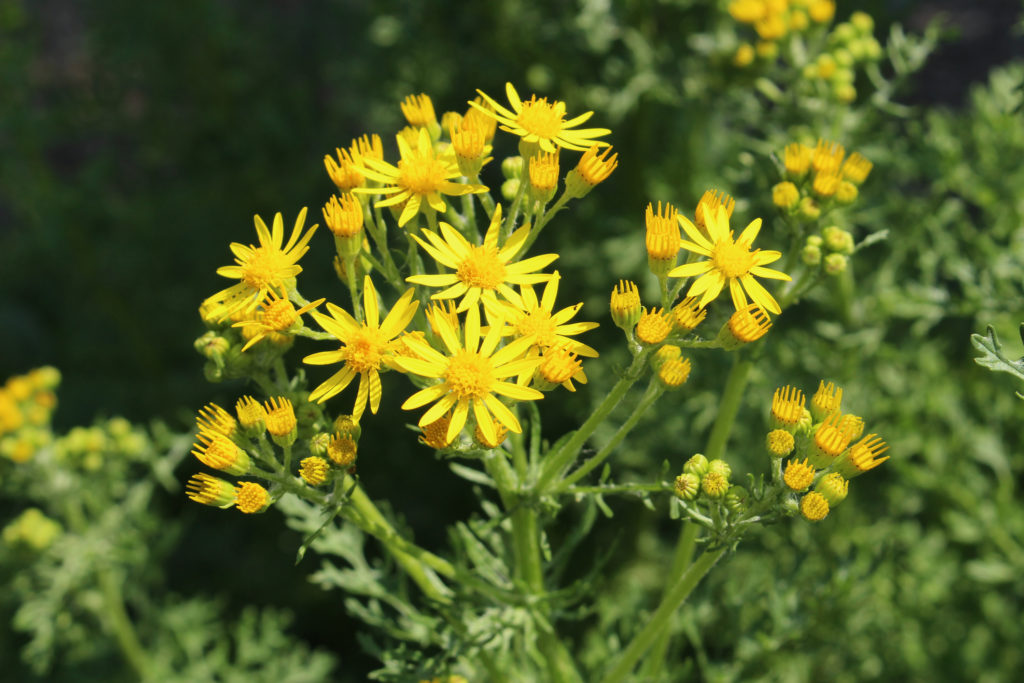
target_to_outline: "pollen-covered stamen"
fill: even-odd
[[[288,299],[276,299],[264,308],[262,323],[272,330],[279,331],[283,331],[292,327],[298,319],[298,317],[292,304]]]
[[[423,195],[438,191],[448,175],[446,166],[434,156],[432,150],[418,150],[409,158],[403,159],[398,162],[399,175],[397,181],[399,185],[416,194]]]
[[[361,373],[380,368],[385,341],[379,331],[364,327],[354,333],[344,348],[346,364],[355,372]]]
[[[500,259],[497,249],[487,246],[477,246],[472,248],[470,252],[459,265],[455,275],[467,286],[493,290],[506,280],[506,268]]]
[[[285,253],[278,248],[268,247],[258,247],[253,250],[251,255],[242,266],[243,271],[242,280],[253,289],[260,290],[269,289],[271,285],[275,285],[280,282],[282,271],[292,266]]]
[[[565,104],[557,100],[549,104],[546,98],[537,98],[535,94],[530,100],[522,102],[522,111],[518,114],[516,121],[523,129],[543,139],[552,139],[561,132],[565,114]]]
[[[750,245],[744,242],[734,242],[731,235],[729,239],[717,241],[714,245],[711,256],[714,266],[727,278],[738,278],[749,273],[750,269],[756,265],[755,256],[758,250],[750,252]]]
[[[474,352],[464,350],[459,352],[450,359],[444,378],[451,392],[460,400],[475,398],[479,399],[489,394],[494,381],[493,368],[489,360]]]
[[[519,337],[534,336],[534,344],[541,347],[550,347],[555,343],[556,327],[548,311],[541,309],[537,309],[522,317],[514,326]]]

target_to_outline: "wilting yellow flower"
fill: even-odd
[[[611,130],[603,128],[575,128],[590,118],[594,112],[588,112],[565,121],[565,103],[556,100],[549,103],[546,97],[538,99],[535,94],[524,103],[511,83],[506,83],[506,94],[512,109],[507,109],[481,91],[477,91],[495,111],[491,111],[476,102],[468,102],[471,106],[498,121],[503,129],[521,137],[524,142],[537,144],[543,151],[554,152],[557,147],[585,152],[592,144],[603,146],[608,144],[594,139],[609,134]]]
[[[366,157],[362,159],[363,166],[359,170],[372,180],[382,183],[384,187],[372,188],[356,188],[351,191],[358,193],[392,195],[375,203],[376,208],[405,203],[398,221],[402,227],[417,214],[425,209],[444,213],[447,207],[441,195],[457,196],[487,191],[484,185],[452,182],[453,178],[461,177],[461,172],[453,155],[440,155],[435,152],[426,128],[419,128],[417,142],[414,148],[402,135],[396,137],[401,157],[397,166],[384,161]]]
[[[483,245],[473,245],[448,223],[440,222],[440,228],[443,238],[430,230],[421,230],[428,241],[414,235],[417,242],[439,263],[456,271],[452,273],[410,276],[407,282],[432,287],[448,287],[433,295],[432,299],[450,299],[463,296],[457,310],[462,312],[473,307],[481,300],[490,311],[498,306],[497,292],[507,300],[515,301],[519,298],[509,285],[529,285],[548,281],[552,275],[534,272],[545,267],[558,258],[557,254],[538,255],[518,262],[511,261],[521,251],[528,237],[530,227],[526,225],[515,231],[500,249],[498,243],[502,214],[500,205],[495,208]]]
[[[220,267],[216,272],[224,277],[242,281],[215,294],[204,301],[208,319],[220,320],[237,312],[251,312],[266,301],[271,289],[286,290],[286,281],[298,275],[303,269],[296,263],[308,250],[308,244],[318,225],[314,225],[303,235],[302,231],[306,215],[306,207],[298,215],[288,242],[284,244],[284,229],[282,215],[278,212],[274,218],[272,230],[268,230],[263,220],[257,215],[254,220],[260,246],[232,243],[230,247],[235,256],[236,265]]]
[[[403,370],[423,377],[440,379],[438,383],[415,393],[402,405],[403,409],[410,410],[434,403],[421,417],[418,424],[424,428],[452,409],[452,419],[445,438],[450,442],[465,427],[471,407],[480,431],[490,443],[497,439],[495,419],[513,432],[521,433],[522,429],[518,419],[497,396],[504,396],[519,401],[541,399],[542,392],[502,380],[534,369],[541,361],[540,357],[522,358],[532,344],[530,339],[518,339],[499,349],[503,324],[500,320],[491,325],[486,336],[481,340],[479,308],[474,306],[467,312],[463,335],[464,341],[460,342],[458,329],[441,317],[436,320],[442,340],[449,354],[445,355],[420,340],[406,337],[405,343],[414,349],[420,358],[395,357],[393,363]]]
[[[365,322],[359,323],[346,311],[330,303],[326,305],[331,317],[314,312],[313,316],[323,329],[337,338],[343,344],[339,350],[314,353],[304,358],[303,363],[318,365],[344,363],[344,367],[311,392],[310,401],[322,402],[343,391],[358,374],[361,378],[352,415],[358,421],[368,402],[372,413],[376,413],[380,404],[381,388],[379,373],[382,363],[390,366],[389,353],[397,348],[396,337],[403,332],[415,313],[418,303],[411,300],[415,290],[409,289],[396,303],[381,323],[376,291],[370,278],[366,275],[363,288]]]
[[[597,328],[599,324],[595,322],[569,322],[584,305],[579,303],[556,312],[553,309],[557,295],[560,276],[556,270],[545,286],[542,296],[539,301],[531,285],[520,285],[521,296],[512,303],[506,304],[502,310],[502,314],[509,326],[504,335],[528,338],[532,341],[532,346],[541,351],[556,345],[564,345],[570,351],[583,357],[597,357],[598,353],[595,349],[569,337]]]
[[[678,217],[682,227],[693,241],[683,240],[680,245],[689,251],[708,257],[708,260],[682,265],[668,272],[670,277],[684,277],[701,276],[690,286],[687,296],[701,296],[700,307],[704,306],[716,298],[727,283],[735,307],[738,311],[746,306],[748,293],[752,300],[767,311],[779,314],[781,310],[777,302],[765,288],[755,280],[755,276],[790,281],[790,275],[763,266],[779,259],[782,253],[776,251],[764,251],[751,248],[761,226],[761,218],[756,219],[750,223],[737,239],[733,238],[726,209],[720,206],[715,213],[707,215],[708,238],[704,236],[695,225],[683,216]]]

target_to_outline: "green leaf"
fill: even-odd
[[[1012,361],[1005,356],[1001,351],[1002,346],[993,327],[990,324],[987,328],[987,336],[975,334],[970,337],[975,348],[984,355],[975,358],[975,362],[993,371],[1006,372],[1013,375],[1018,379],[1024,381],[1024,359]],[[1017,396],[1024,398],[1018,391]]]

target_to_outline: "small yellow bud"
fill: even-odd
[[[856,101],[857,93],[855,86],[849,83],[837,83],[833,88],[833,92],[835,96],[839,101],[847,104]]]
[[[790,11],[789,24],[790,29],[795,32],[800,32],[806,30],[809,25],[809,18],[806,12],[800,9],[793,9]]]
[[[435,141],[439,138],[440,130],[431,98],[425,94],[407,96],[404,101],[400,104],[403,114],[411,126],[418,127],[426,127]]]
[[[800,143],[792,143],[787,145],[784,151],[784,163],[787,175],[791,178],[796,179],[802,178],[810,168],[812,152],[811,148]]]
[[[778,43],[773,40],[763,40],[756,43],[756,52],[758,57],[765,60],[773,60],[778,56],[779,52]]]
[[[842,205],[848,205],[853,203],[859,197],[859,190],[852,182],[844,180],[838,184],[835,196],[835,201]]]
[[[857,152],[853,152],[842,165],[841,170],[843,177],[858,185],[864,182],[872,169],[874,164]]]
[[[820,208],[816,202],[810,197],[804,197],[799,204],[798,211],[801,217],[807,220],[817,220],[820,216]]]
[[[775,14],[770,14],[755,22],[754,27],[762,41],[775,41],[780,39],[786,35],[788,27],[782,16]]]
[[[636,326],[636,335],[638,340],[643,343],[649,345],[659,344],[667,338],[672,329],[668,319],[663,310],[655,308],[650,310],[644,309],[642,314]]]
[[[812,397],[810,403],[810,408],[813,418],[820,421],[832,414],[840,411],[843,392],[842,388],[838,387],[832,382],[826,383],[821,379],[818,389]]]
[[[344,436],[349,437],[358,442],[361,435],[361,428],[359,424],[352,415],[339,415],[335,420],[333,426],[334,431]]]
[[[813,22],[820,23],[827,23],[833,19],[836,11],[836,6],[834,0],[813,0],[808,8],[808,13]]]
[[[539,379],[538,388],[542,391],[549,391],[560,384],[571,391],[576,391],[570,381],[582,371],[582,362],[578,358],[577,354],[571,352],[566,345],[557,345],[548,348],[544,351],[541,364],[537,367],[537,374]]]
[[[477,425],[474,433],[474,437],[479,444],[488,449],[494,449],[499,447],[505,440],[509,430],[503,425],[495,422],[495,435],[493,440],[487,438],[487,437]]]
[[[236,507],[242,512],[246,514],[254,514],[263,512],[271,505],[271,499],[269,493],[264,487],[257,483],[253,482],[243,482],[236,489]]]
[[[810,486],[813,481],[816,471],[814,467],[810,465],[808,459],[802,461],[792,460],[787,464],[783,477],[785,484],[792,490],[796,492],[801,492],[806,490]]]
[[[709,216],[714,216],[720,206],[726,209],[727,216],[731,218],[735,207],[735,202],[734,198],[723,192],[712,189],[708,189],[703,194],[699,201],[695,210],[695,224],[703,233],[707,234],[706,219]]]
[[[2,538],[5,545],[10,546],[23,546],[37,552],[47,549],[63,531],[62,526],[56,521],[48,517],[38,508],[28,508],[10,522],[2,531]]]
[[[767,313],[759,305],[752,303],[742,309],[735,311],[719,333],[717,340],[726,350],[733,350],[743,345],[757,340],[763,337],[773,325]]]
[[[672,313],[672,320],[674,328],[677,332],[689,332],[695,329],[706,317],[708,309],[699,307],[699,297],[687,297],[673,308]]]
[[[240,398],[236,404],[236,413],[240,425],[252,436],[258,435],[264,430],[267,413],[263,406],[252,397],[247,395]]]
[[[794,183],[788,181],[784,181],[773,186],[772,191],[772,201],[777,207],[788,210],[796,207],[800,199],[800,194],[798,189]]]
[[[701,481],[699,477],[693,474],[687,473],[683,473],[675,478],[673,490],[675,495],[683,500],[693,500],[698,494],[700,489]]]
[[[195,502],[215,507],[226,508],[234,504],[236,499],[235,487],[227,481],[204,473],[200,473],[192,476],[186,484],[186,494],[189,499]]]
[[[617,166],[617,153],[608,157],[613,147],[607,146],[603,150],[597,145],[593,145],[583,155],[577,165],[565,178],[566,192],[570,197],[581,198],[587,194],[598,184],[607,179]]]
[[[306,483],[312,486],[319,486],[326,482],[330,469],[330,465],[324,458],[317,456],[310,456],[302,460],[300,464],[300,476]]]
[[[874,22],[872,17],[864,11],[856,11],[851,14],[849,21],[859,32],[865,35],[870,35],[874,29]]]
[[[272,438],[277,444],[282,446],[294,443],[297,433],[297,422],[291,401],[284,397],[271,397],[264,405],[266,412],[265,422],[267,431],[271,434]]]
[[[823,198],[828,198],[833,196],[837,191],[840,181],[840,175],[831,173],[817,173],[813,179],[812,188],[816,195]]]
[[[219,433],[230,438],[234,434],[238,424],[232,415],[215,403],[211,403],[199,410],[196,419],[197,428],[201,431],[206,431],[212,433]]]
[[[845,150],[842,145],[836,142],[819,139],[813,153],[811,165],[816,174],[822,174],[833,175],[838,173],[845,155]]]
[[[774,393],[771,406],[771,422],[774,428],[794,432],[803,414],[805,403],[805,397],[802,391],[788,385],[778,389]]]
[[[835,460],[845,451],[853,436],[851,430],[842,428],[842,415],[838,413],[832,413],[818,426],[813,435],[813,442],[807,453],[812,464],[819,469],[824,469],[832,465]]]
[[[679,249],[680,235],[677,209],[670,204],[666,203],[664,209],[659,201],[656,211],[652,202],[646,207],[645,218],[646,231],[645,242],[649,260],[670,262],[671,264],[664,272],[674,267]]]
[[[822,79],[829,79],[835,71],[837,67],[836,61],[832,55],[827,53],[823,53],[818,58],[816,62],[817,76]]]
[[[752,24],[765,16],[767,9],[761,0],[732,0],[728,6],[728,12],[736,21],[741,23]]]
[[[863,434],[864,428],[864,420],[859,416],[851,414],[844,414],[839,423],[839,428],[851,434],[851,440],[859,438]]]
[[[701,487],[706,496],[713,498],[721,498],[725,496],[729,488],[729,483],[726,477],[718,472],[709,472],[703,476],[701,483]]]
[[[795,444],[795,440],[792,433],[783,429],[774,429],[768,433],[766,440],[766,447],[772,457],[777,458],[781,458],[790,454],[793,450]]]
[[[675,389],[679,387],[687,381],[691,371],[691,364],[688,358],[677,358],[666,361],[660,365],[657,370],[657,377],[661,384],[667,389]]]
[[[840,457],[836,464],[836,470],[846,478],[851,479],[864,473],[880,465],[891,456],[880,457],[888,448],[885,442],[875,434],[869,434],[854,445]]]
[[[335,433],[328,445],[327,450],[327,454],[331,461],[340,467],[349,467],[355,462],[357,455],[357,446],[356,441],[351,438],[340,433]]]
[[[848,491],[848,481],[840,474],[836,472],[832,472],[821,478],[815,486],[814,490],[820,494],[826,501],[831,509],[833,508],[846,498]]]
[[[247,474],[251,468],[251,462],[247,453],[239,447],[228,437],[218,432],[212,432],[203,430],[197,435],[198,443],[193,444],[192,454],[204,464],[211,468],[223,471],[236,476]]]
[[[365,178],[357,169],[355,161],[349,151],[337,148],[337,162],[329,155],[324,156],[324,163],[330,178],[341,192],[347,192],[364,184]]]
[[[536,201],[546,204],[553,196],[557,188],[559,176],[559,162],[557,152],[551,153],[542,152],[530,158],[528,162],[530,186],[530,195]]]
[[[638,322],[643,312],[639,292],[634,282],[621,280],[613,290],[610,301],[610,311],[614,324],[625,330],[631,330]]]
[[[471,106],[466,112],[463,118],[463,126],[476,128],[482,131],[485,143],[491,141],[495,134],[497,126],[497,120],[476,108]],[[476,104],[489,111],[493,111],[493,107],[481,97],[479,96],[473,100]]]
[[[800,504],[800,509],[803,516],[808,520],[814,522],[819,521],[825,518],[829,511],[829,504],[819,492],[810,492],[801,499]]]

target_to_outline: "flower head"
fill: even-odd
[[[236,507],[242,512],[246,514],[253,514],[263,512],[270,506],[271,502],[270,494],[264,487],[257,483],[253,482],[243,482],[236,489]]]
[[[186,496],[194,502],[216,507],[225,508],[235,503],[236,496],[235,488],[230,482],[204,473],[200,473],[192,476],[186,484]]]
[[[377,299],[377,293],[370,278],[365,276],[363,290],[365,322],[357,322],[348,312],[330,303],[326,304],[330,317],[314,312],[313,317],[325,331],[335,336],[343,344],[338,350],[314,353],[302,359],[306,364],[321,365],[343,363],[343,367],[311,392],[309,400],[323,402],[345,389],[356,376],[361,376],[353,413],[354,419],[358,421],[368,402],[372,413],[377,413],[382,395],[379,374],[382,364],[390,365],[390,357],[397,348],[396,337],[403,332],[415,313],[418,303],[412,301],[414,290],[407,290],[381,322]]]
[[[300,320],[300,316],[314,309],[326,300],[322,298],[305,305],[297,310],[287,298],[279,296],[272,288],[261,310],[257,312],[253,318],[234,323],[232,327],[240,327],[248,340],[242,348],[243,353],[267,336],[279,336],[288,331]]]
[[[459,330],[444,319],[437,319],[440,336],[449,355],[443,354],[427,344],[413,338],[407,338],[405,342],[415,350],[420,358],[396,357],[393,362],[402,370],[424,377],[438,379],[438,383],[415,393],[402,405],[403,409],[410,410],[434,403],[418,420],[421,427],[431,424],[451,410],[452,417],[445,438],[450,442],[462,430],[472,409],[477,425],[488,441],[493,442],[496,438],[495,419],[513,432],[520,433],[522,429],[517,418],[497,396],[504,396],[514,400],[535,400],[543,397],[542,392],[503,380],[536,368],[541,361],[540,357],[522,358],[531,345],[530,339],[518,339],[499,349],[498,345],[503,333],[501,320],[491,325],[486,336],[481,340],[479,307],[471,307],[467,313],[463,333],[463,341],[459,340]]]
[[[247,474],[251,467],[251,462],[247,453],[236,445],[230,438],[219,432],[200,430],[197,436],[198,442],[193,444],[192,454],[204,464],[211,468],[220,470],[236,476]]]
[[[440,222],[441,236],[430,230],[422,230],[426,240],[414,235],[417,242],[439,263],[456,271],[451,273],[407,277],[407,282],[433,287],[447,287],[442,291],[433,295],[432,299],[450,299],[463,296],[457,310],[462,313],[482,301],[489,311],[498,307],[497,293],[507,300],[515,302],[519,297],[509,285],[528,285],[549,281],[553,275],[534,272],[545,267],[558,258],[558,254],[544,254],[513,263],[514,258],[522,250],[531,229],[528,224],[515,231],[503,246],[499,247],[498,240],[502,216],[499,204],[495,209],[482,245],[473,245],[448,223]]]
[[[426,128],[419,128],[415,146],[411,145],[402,134],[396,137],[400,153],[400,159],[397,166],[381,160],[365,157],[359,170],[372,180],[382,183],[384,187],[372,188],[356,188],[352,190],[359,193],[392,195],[374,205],[380,207],[404,204],[398,223],[402,227],[421,211],[431,211],[444,212],[447,207],[441,195],[457,196],[487,191],[484,185],[452,182],[453,178],[461,177],[461,172],[453,155],[440,155],[435,152]]]
[[[310,456],[302,460],[300,464],[300,475],[305,482],[312,486],[319,486],[325,482],[330,470],[330,465],[324,458],[317,456]]]
[[[254,220],[260,246],[232,243],[230,247],[235,256],[236,265],[220,267],[216,272],[223,277],[239,279],[239,283],[214,294],[205,301],[208,319],[220,320],[239,312],[250,313],[266,301],[272,289],[284,290],[286,282],[300,273],[303,269],[296,263],[308,250],[308,244],[318,225],[314,225],[302,235],[306,212],[304,207],[298,215],[288,242],[284,244],[284,230],[282,214],[278,213],[274,217],[272,230],[268,230],[263,220],[257,215]]]
[[[233,416],[221,407],[215,403],[212,403],[199,410],[196,420],[197,428],[202,431],[222,434],[230,438],[234,433],[237,427],[237,422]]]
[[[539,388],[546,390],[560,384],[569,391],[575,392],[574,380],[586,385],[587,378],[577,354],[572,352],[566,345],[560,344],[548,348],[543,352],[541,364],[537,369],[538,376],[543,383]],[[520,377],[520,383],[524,385],[530,374],[529,370]]]
[[[554,307],[560,279],[560,274],[556,270],[546,284],[540,300],[531,285],[520,285],[520,295],[511,303],[506,303],[502,309],[502,313],[508,325],[505,335],[531,338],[533,348],[541,351],[556,345],[564,345],[575,354],[586,357],[597,357],[598,353],[595,349],[569,337],[597,328],[600,324],[593,322],[569,322],[582,307],[582,302],[555,312]]]
[[[707,222],[715,216],[719,207],[724,207],[727,213],[727,217],[731,219],[735,206],[735,199],[727,193],[713,189],[708,189],[702,195],[695,210],[695,224],[700,230],[702,234],[707,234]]]
[[[481,91],[477,91],[494,110],[489,110],[477,102],[468,102],[472,107],[495,119],[503,129],[521,137],[525,143],[533,143],[545,152],[554,152],[557,147],[585,152],[592,144],[603,146],[607,144],[594,139],[611,133],[610,129],[598,128],[576,128],[591,117],[594,112],[588,112],[565,121],[566,109],[564,103],[556,100],[549,103],[547,98],[537,98],[536,94],[526,101],[522,101],[511,83],[506,83],[506,92],[511,108],[506,108]]]
[[[888,448],[885,442],[876,434],[869,434],[853,445],[841,457],[837,464],[837,471],[848,479],[858,476],[880,465],[891,456],[880,457]]]
[[[567,174],[566,181],[566,192],[570,197],[581,198],[585,196],[597,185],[606,180],[617,167],[618,163],[618,153],[612,154],[610,145],[602,151],[599,145],[596,143],[590,146],[578,162],[576,167]]]
[[[765,310],[778,314],[782,311],[773,296],[756,280],[754,276],[791,281],[790,275],[763,266],[780,258],[782,253],[775,251],[765,251],[751,248],[761,226],[761,219],[754,219],[736,240],[729,229],[728,214],[724,207],[719,206],[715,213],[709,215],[707,220],[708,236],[704,236],[695,225],[683,216],[678,217],[687,235],[694,241],[682,240],[681,247],[709,258],[705,260],[680,266],[668,272],[670,277],[684,277],[701,276],[690,286],[687,296],[701,296],[700,307],[704,306],[716,298],[727,284],[735,307],[739,311],[747,305],[747,295]]]

